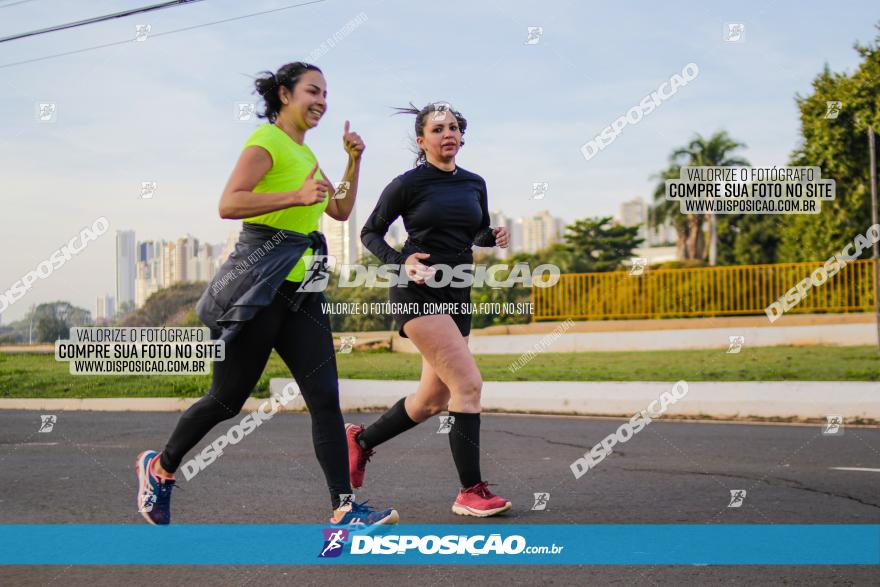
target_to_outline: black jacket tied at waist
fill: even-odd
[[[318,231],[305,234],[252,223],[243,223],[243,228],[233,251],[213,278],[196,305],[196,311],[199,317],[212,331],[212,336],[228,342],[235,336],[245,322],[253,318],[260,309],[269,305],[293,268],[308,248],[312,248],[315,259],[307,271],[301,288],[289,300],[291,309],[297,310],[307,295],[317,295],[310,292],[322,291],[323,287],[316,287],[316,282],[326,284],[328,273],[326,266],[327,245],[323,234]]]

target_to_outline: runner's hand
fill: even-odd
[[[509,244],[509,234],[505,228],[496,228],[492,230],[496,240],[496,246],[503,248],[507,248]]]
[[[322,202],[327,198],[327,194],[333,192],[334,188],[330,183],[323,179],[315,179],[315,174],[318,169],[318,164],[316,163],[300,189],[296,191],[296,197],[298,205],[310,205]]]
[[[429,258],[431,254],[423,253],[412,253],[407,259],[405,263],[406,271],[407,276],[417,284],[424,284],[426,280],[433,276],[436,270],[432,267],[421,264],[419,260]]]
[[[346,151],[352,160],[358,160],[361,156],[365,148],[364,142],[356,132],[349,132],[350,124],[347,119],[344,124],[343,144]]]

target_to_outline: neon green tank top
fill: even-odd
[[[297,190],[303,185],[307,176],[318,160],[308,146],[298,144],[286,133],[275,125],[268,123],[257,128],[246,141],[243,150],[252,146],[257,146],[266,150],[271,156],[273,163],[271,168],[252,190],[256,193],[284,192]],[[244,219],[244,221],[307,234],[319,228],[319,221],[328,204],[329,198],[322,202],[307,206],[296,206]],[[287,276],[288,281],[303,281],[305,274],[305,264],[302,257]],[[323,179],[320,169],[315,175],[315,179]],[[312,255],[312,249],[306,249],[304,256]]]

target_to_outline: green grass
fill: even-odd
[[[739,354],[728,354],[723,350],[705,350],[622,352],[546,353],[537,355],[513,374],[508,367],[519,355],[477,355],[476,360],[485,381],[675,381],[681,379],[692,381],[783,381],[787,380],[814,381],[880,381],[880,354],[871,346],[847,347],[822,346],[800,347],[777,347],[743,348]],[[353,353],[340,356],[340,377],[358,379],[419,379],[421,356],[396,353]]]
[[[674,381],[680,379],[691,381],[774,381],[797,380],[828,381],[880,381],[880,356],[873,346],[846,347],[810,346],[806,347],[781,347],[745,348],[738,354],[726,354],[723,349],[709,350],[586,353],[541,353],[513,374],[509,368],[519,355],[480,355],[475,358],[485,381]],[[70,375],[67,362],[56,362],[52,354],[0,354],[0,398],[161,397],[200,397],[210,386],[210,376],[98,376]],[[421,363],[420,355],[377,351],[337,355],[340,377],[354,379],[418,380]],[[266,397],[270,378],[289,377],[290,372],[274,352],[267,367],[256,388],[257,396]]]

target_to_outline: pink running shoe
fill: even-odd
[[[366,464],[374,454],[373,450],[364,449],[356,440],[357,435],[365,429],[365,426],[361,425],[346,424],[345,428],[348,444],[350,471],[350,481],[353,489],[358,489],[362,487],[365,474],[365,468]]]
[[[461,489],[452,507],[452,511],[457,514],[469,516],[484,517],[492,516],[509,510],[512,506],[511,502],[505,499],[495,495],[488,489],[488,482],[482,481],[469,488]]]

